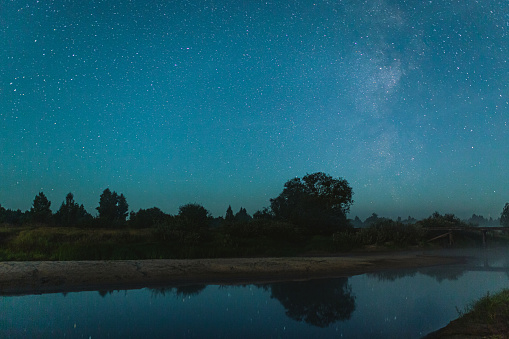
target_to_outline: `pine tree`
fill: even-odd
[[[232,209],[230,204],[226,212],[225,221],[233,221],[234,219],[234,215]]]
[[[43,192],[39,192],[34,199],[33,205],[30,210],[30,214],[32,222],[48,224],[51,220],[52,216],[52,212],[50,208],[51,203],[44,194]]]

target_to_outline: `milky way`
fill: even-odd
[[[223,215],[230,204],[237,211],[242,205],[251,213],[269,204],[269,199],[278,195],[287,179],[318,171],[345,178],[353,186],[355,202],[349,215],[365,217],[375,212],[382,216],[425,217],[436,211],[467,217],[474,213],[497,218],[509,196],[509,181],[506,174],[509,167],[509,3],[505,1],[315,1],[15,1],[0,4],[0,168],[0,204],[7,208],[27,210],[38,192],[43,191],[57,208],[69,191],[74,193],[76,201],[94,213],[100,194],[106,187],[126,195],[131,210],[156,206],[169,213],[176,213],[178,206],[190,202],[200,202],[216,216]]]

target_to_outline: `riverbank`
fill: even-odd
[[[457,338],[509,338],[509,289],[506,289],[494,295],[488,294],[479,300],[466,309],[465,313],[461,315],[458,319],[452,321],[445,327],[426,336],[424,339]]]
[[[462,258],[409,252],[405,253],[390,253],[368,254],[353,256],[325,257],[259,258],[198,259],[180,260],[163,259],[157,260],[82,261],[50,261],[0,262],[0,294],[5,295],[29,294],[107,289],[123,289],[186,284],[233,284],[270,282],[286,280],[297,280],[317,278],[342,277],[393,269],[402,269],[454,264],[463,260]]]

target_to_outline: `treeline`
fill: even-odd
[[[423,222],[434,220],[432,224],[428,224],[424,227],[444,227],[453,224],[457,226],[472,227],[480,226],[489,227],[494,227],[502,225],[500,217],[493,220],[493,217],[486,218],[481,215],[473,214],[470,218],[461,220],[453,214],[447,214],[440,216],[439,212],[434,212],[431,216],[420,221],[410,216],[405,219],[399,217],[395,220],[389,218],[381,217],[374,213],[363,221],[357,216],[350,220],[351,223],[354,228],[362,228],[369,227],[381,221],[385,221],[389,220],[398,222],[404,225],[411,225],[416,223],[419,221],[423,224]]]
[[[430,217],[420,220],[411,218],[392,220],[374,214],[362,222],[358,217],[351,220],[346,217],[352,202],[353,192],[347,181],[318,172],[287,181],[281,193],[270,201],[270,205],[250,215],[244,207],[234,212],[230,206],[226,207],[224,216],[213,217],[205,207],[199,204],[191,203],[180,206],[177,214],[171,215],[156,207],[130,212],[126,196],[106,188],[100,196],[96,216],[92,216],[83,206],[75,201],[72,193],[67,194],[56,213],[52,213],[51,203],[42,192],[35,196],[32,207],[26,212],[9,210],[0,206],[0,222],[4,227],[0,229],[0,260],[67,260],[90,259],[129,259],[267,256],[290,256],[308,254],[321,254],[360,249],[373,245],[394,248],[402,248],[410,246],[428,246],[428,240],[435,236],[427,228],[472,226],[474,221],[486,219],[474,215],[470,221],[464,221],[451,214],[433,213]],[[509,204],[505,205],[499,222],[504,225],[509,224]],[[480,232],[466,236],[478,242]]]
[[[72,193],[68,194],[56,213],[52,214],[51,203],[42,191],[35,196],[31,209],[25,212],[6,209],[0,206],[0,223],[5,223],[13,225],[21,225],[26,224],[56,226],[73,226],[87,228],[151,228],[162,223],[169,223],[194,229],[199,228],[216,227],[226,224],[244,222],[248,222],[254,219],[259,219],[289,222],[299,227],[306,228],[313,233],[322,234],[330,234],[343,228],[352,227],[345,216],[353,202],[352,198],[353,192],[347,181],[341,178],[337,179],[323,173],[319,172],[290,180],[285,184],[282,193],[274,199],[270,199],[271,205],[251,215],[243,207],[235,214],[229,205],[224,217],[213,218],[209,212],[201,205],[192,203],[181,206],[177,215],[166,214],[157,207],[128,212],[129,206],[125,196],[109,189],[105,189],[100,196],[97,217],[93,217],[84,207],[76,202]]]

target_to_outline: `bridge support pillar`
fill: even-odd
[[[486,238],[487,230],[485,229],[483,229],[481,230],[482,234],[482,239],[483,247],[486,247]]]

